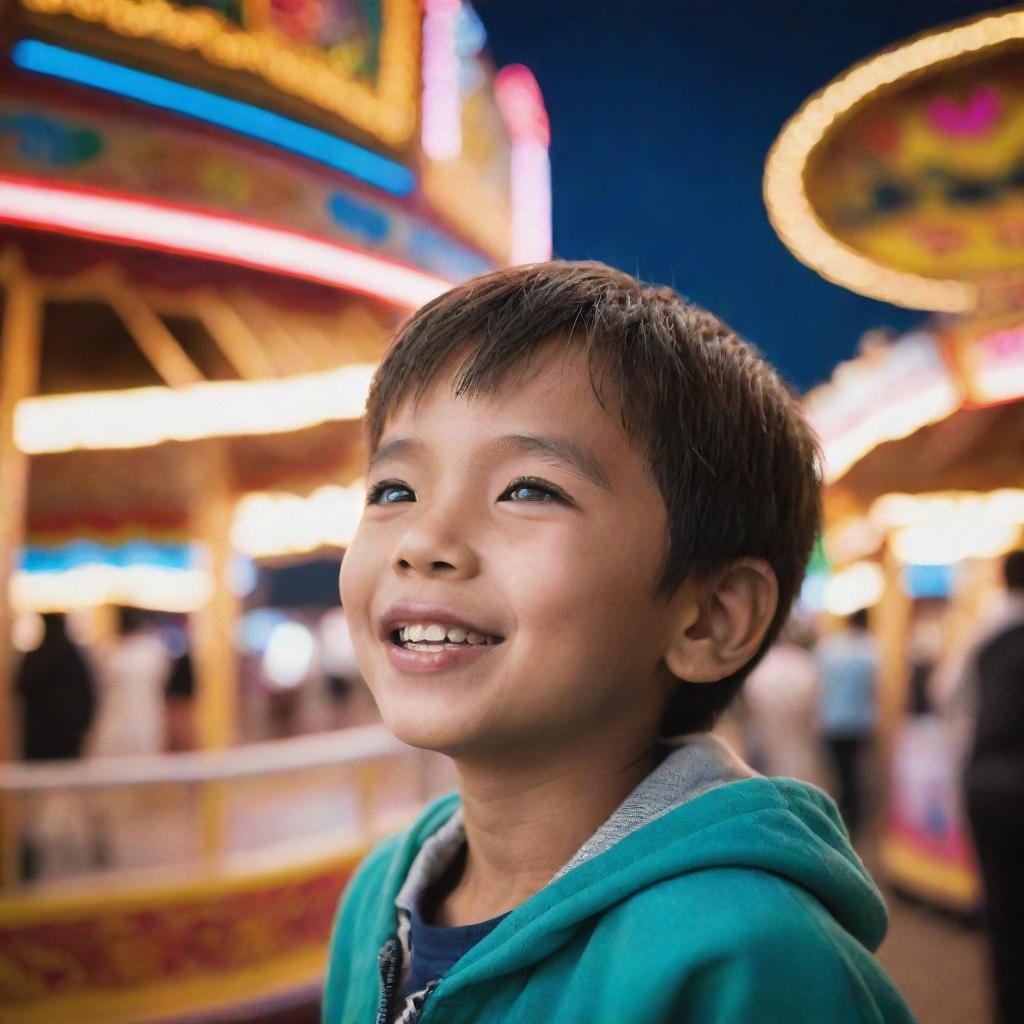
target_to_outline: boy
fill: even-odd
[[[458,770],[459,793],[436,802],[404,833],[381,844],[364,862],[343,899],[332,944],[324,1005],[324,1024],[417,1024],[907,1021],[911,1016],[872,954],[885,932],[885,909],[827,798],[804,783],[760,778],[707,732],[786,619],[820,521],[815,442],[779,379],[755,352],[710,315],[601,264],[554,262],[499,271],[465,283],[424,307],[405,324],[377,373],[367,405],[370,469],[366,514],[344,560],[340,585],[358,658],[386,724],[406,743],[448,754]]]

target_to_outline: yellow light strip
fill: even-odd
[[[362,481],[346,486],[325,485],[306,497],[285,493],[256,493],[245,496],[238,504],[232,529],[232,543],[236,550],[255,558],[305,553],[324,547],[346,547],[351,541],[362,514],[365,502],[365,491]]]
[[[952,383],[936,382],[934,385],[902,401],[875,409],[872,413],[834,438],[823,438],[822,444],[825,463],[825,483],[834,483],[862,458],[883,443],[901,439],[932,423],[944,420],[961,406],[961,395]],[[813,427],[813,411],[809,418]]]
[[[67,15],[102,25],[123,37],[148,39],[179,50],[195,51],[212,64],[232,70],[253,73],[281,92],[298,97],[338,116],[389,145],[399,146],[411,137],[416,121],[416,84],[418,77],[419,10],[414,0],[385,0],[377,90],[339,74],[322,53],[282,43],[269,32],[252,32],[233,27],[211,9],[185,9],[163,0],[20,0],[25,8],[40,15]]]
[[[30,454],[54,453],[75,450],[143,448],[169,441],[186,441],[215,437],[263,435],[295,431],[331,421],[357,419],[362,415],[375,364],[355,364],[328,371],[269,381],[203,382],[177,389],[157,387],[25,399],[15,408],[14,439],[20,450]]]
[[[950,564],[973,558],[994,558],[1015,547],[1019,540],[1024,519],[1024,489],[1006,488],[990,492],[938,492],[916,495],[888,493],[875,500],[868,513],[871,522],[879,529],[888,532],[891,547],[898,560],[904,563],[931,564]]]
[[[846,115],[881,89],[922,70],[1013,40],[1024,38],[1024,10],[1015,10],[926,35],[856,65],[806,102],[783,128],[768,155],[763,184],[764,198],[773,227],[795,256],[827,279],[865,295],[907,307],[949,312],[966,312],[975,306],[978,288],[964,281],[927,278],[893,269],[865,257],[832,236],[817,217],[805,189],[804,174],[812,154],[836,120]]]

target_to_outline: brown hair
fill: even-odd
[[[817,444],[793,397],[761,355],[713,315],[687,303],[672,289],[646,285],[601,263],[554,261],[487,273],[458,286],[424,306],[403,324],[375,376],[366,407],[370,449],[378,447],[388,416],[406,399],[418,399],[441,373],[454,365],[454,394],[467,396],[495,391],[541,345],[558,338],[587,357],[595,395],[605,407],[603,382],[608,378],[615,388],[620,420],[628,437],[642,451],[663,495],[668,515],[667,557],[657,587],[658,595],[669,596],[690,574],[709,575],[739,556],[767,559],[778,579],[779,606],[758,655],[739,672],[717,683],[679,684],[670,698],[662,723],[666,736],[709,728],[779,631],[797,593],[820,522]]]

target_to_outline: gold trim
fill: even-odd
[[[56,997],[45,997],[22,1005],[12,1004],[0,1005],[0,1019],[11,1024],[52,1024],[59,1021],[73,1021],[77,1024],[138,1024],[139,1021],[239,1005],[269,997],[289,989],[318,984],[323,975],[326,959],[326,946],[319,945],[257,966],[129,989],[82,991]]]
[[[162,883],[118,890],[95,887],[88,890],[65,890],[61,892],[24,893],[0,899],[0,928],[27,927],[74,917],[152,909],[183,902],[225,898],[290,884],[298,884],[322,874],[352,872],[370,850],[369,842],[359,841],[339,850],[304,861],[263,869],[166,880]]]
[[[917,73],[980,51],[1024,38],[1024,9],[986,16],[949,28],[933,31],[855,65],[808,100],[784,126],[767,156],[762,190],[770,221],[783,243],[801,261],[832,282],[868,296],[906,307],[957,313],[972,310],[978,301],[978,286],[968,281],[929,278],[895,269],[865,257],[833,236],[818,218],[805,189],[805,172],[814,153],[839,119],[844,118],[885,89]]]
[[[235,27],[211,10],[183,9],[166,0],[19,0],[27,10],[44,15],[66,15],[103,26],[124,37],[149,39],[174,49],[197,52],[210,63],[230,70],[253,73],[280,91],[310,103],[341,118],[389,146],[400,146],[411,138],[416,124],[419,36],[419,10],[415,0],[382,0],[383,24],[380,45],[380,66],[376,90],[342,75],[312,48],[303,50],[284,44],[268,31],[249,31]]]

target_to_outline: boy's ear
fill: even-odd
[[[745,558],[734,561],[701,588],[681,590],[677,623],[665,654],[665,664],[677,678],[693,683],[716,682],[731,675],[745,665],[757,652],[774,617],[778,602],[778,585],[774,571],[766,560],[754,558]]]

